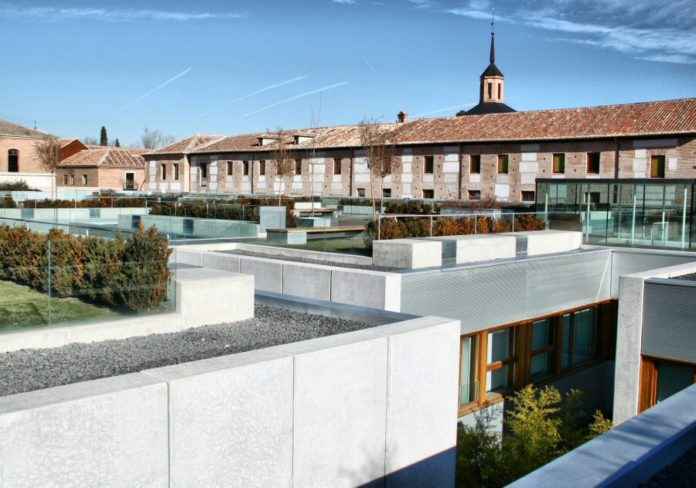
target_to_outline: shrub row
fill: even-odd
[[[385,240],[418,237],[481,234],[509,232],[513,231],[512,219],[508,218],[482,217],[447,217],[440,216],[432,218],[432,234],[431,230],[431,219],[425,218],[388,218],[382,219],[380,227],[380,239]],[[514,231],[544,230],[545,226],[544,221],[533,215],[526,214],[524,215],[514,216]],[[377,239],[377,223],[373,221],[368,224],[366,246],[371,247],[372,240]]]
[[[150,215],[176,216],[230,220],[244,220],[259,223],[260,219],[259,210],[261,206],[277,206],[281,205],[286,207],[286,220],[289,227],[295,227],[295,219],[293,213],[294,203],[292,199],[284,198],[280,199],[271,197],[267,198],[241,198],[235,202],[211,200],[197,200],[177,202],[157,202],[150,205]]]
[[[99,304],[128,311],[145,311],[157,308],[166,297],[169,274],[167,264],[170,252],[167,239],[153,228],[144,232],[142,228],[128,239],[105,240],[101,238],[72,236],[59,230],[53,230],[47,235],[38,234],[22,227],[0,226],[0,280],[9,280],[58,297],[76,297]]]
[[[99,197],[82,200],[53,200],[49,199],[39,200],[27,200],[23,202],[23,207],[28,208],[109,208],[113,207],[122,208],[137,208],[146,206],[146,198],[114,198],[106,196]]]
[[[466,211],[484,209],[497,209],[504,208],[510,210],[527,210],[526,206],[492,200],[470,201],[457,200],[437,201],[413,200],[415,199],[399,200],[384,200],[384,212],[390,214],[440,214],[443,209],[449,209]],[[372,207],[372,200],[364,198],[360,199],[352,199],[344,198],[340,200],[340,205],[368,206]],[[378,209],[380,205],[380,200],[375,200],[375,205]]]

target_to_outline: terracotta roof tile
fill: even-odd
[[[696,98],[592,107],[464,116],[445,118],[419,119],[401,124],[380,124],[380,130],[391,132],[390,139],[398,145],[466,143],[517,141],[563,140],[620,137],[696,134]],[[153,154],[165,154],[177,151],[195,154],[206,154],[230,152],[268,152],[277,149],[275,144],[259,145],[259,137],[274,137],[273,132],[238,135],[211,140],[205,144],[195,145],[195,136],[158,151]],[[290,149],[311,149],[352,148],[361,146],[359,125],[345,125],[332,127],[287,130],[282,133],[288,136],[299,135],[312,137],[311,141],[288,145]]]
[[[174,143],[163,148],[153,151],[145,151],[144,154],[156,155],[177,154],[186,154],[196,149],[200,148],[224,138],[222,135],[205,135],[197,134],[182,140],[174,142]]]
[[[141,155],[139,150],[133,150],[108,147],[109,148],[91,149],[81,151],[73,155],[61,162],[60,167],[99,167],[122,168],[145,168],[145,160]]]

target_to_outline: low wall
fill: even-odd
[[[459,323],[435,318],[422,318],[349,333],[240,354],[145,371],[140,373],[0,398],[0,454],[3,484],[15,488],[43,486],[138,486],[159,487],[182,486],[303,486],[353,487],[368,484],[399,487],[454,487],[457,401]]]
[[[117,220],[119,216],[146,215],[150,212],[148,208],[98,208],[5,208],[0,209],[0,217],[7,218],[33,220],[51,222],[62,222],[85,221],[92,219],[98,219]]]
[[[397,312],[401,310],[401,274],[307,263],[198,250],[198,246],[176,247],[171,259],[177,263],[249,274],[255,276],[255,288],[259,291],[379,309]]]
[[[254,317],[254,277],[205,268],[178,270],[174,279],[176,306],[176,312],[128,317],[118,320],[84,324],[67,324],[28,329],[21,331],[0,333],[0,352],[58,347],[73,343],[85,343],[181,331],[187,328],[246,320]]]
[[[0,183],[16,183],[22,181],[26,183],[28,187],[52,195],[55,190],[55,176],[51,173],[20,173],[0,172]]]

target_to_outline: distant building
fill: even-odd
[[[489,65],[480,77],[480,104],[456,117],[409,120],[404,112],[399,113],[396,123],[382,124],[378,128],[385,133],[393,150],[392,172],[381,181],[378,177],[371,179],[366,149],[361,145],[360,126],[355,125],[289,130],[283,132],[283,142],[295,164],[293,173],[279,178],[277,169],[278,141],[273,134],[246,134],[221,138],[217,136],[195,136],[144,156],[148,161],[146,190],[157,192],[179,191],[245,193],[371,197],[371,185],[385,197],[472,201],[483,200],[532,204],[535,200],[535,182],[538,177],[557,178],[696,178],[696,98],[592,107],[516,112],[505,103],[506,90],[504,75],[496,64],[495,39],[492,34]]]
[[[132,190],[133,191],[142,189],[145,176],[145,161],[142,156],[143,151],[110,147],[104,147],[99,149],[87,149],[76,153],[62,161],[56,171],[56,178],[58,187],[65,187],[85,189],[108,189],[116,191]]]
[[[0,183],[6,183],[23,181],[33,188],[48,192],[53,191],[53,176],[50,171],[43,167],[36,153],[35,145],[50,135],[37,130],[27,128],[4,120],[0,120]]]

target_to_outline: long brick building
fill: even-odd
[[[516,112],[505,104],[505,77],[495,63],[495,45],[492,37],[490,62],[480,79],[480,103],[471,110],[459,112],[456,117],[410,120],[401,112],[396,122],[375,127],[383,135],[390,149],[391,173],[381,181],[379,174],[371,178],[368,152],[362,143],[363,126],[355,125],[290,130],[275,134],[257,133],[225,137],[197,135],[145,156],[147,162],[145,189],[154,192],[176,191],[341,196],[370,196],[373,190],[387,197],[475,200],[490,199],[509,202],[534,202],[535,178],[696,178],[696,98],[580,108]],[[278,176],[279,147],[292,162],[290,171]]]

